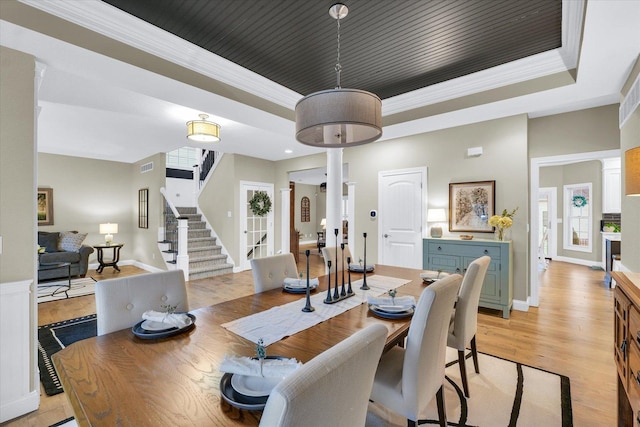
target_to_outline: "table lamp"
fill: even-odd
[[[105,234],[105,241],[107,245],[110,245],[113,241],[113,234],[117,234],[118,230],[118,225],[116,224],[107,223],[105,224],[100,224],[99,229],[99,233],[101,234]]]
[[[322,218],[320,225],[321,225],[323,230],[326,229],[326,218]]]
[[[436,238],[442,238],[442,230],[441,223],[446,221],[446,216],[445,209],[441,208],[431,208],[433,209],[428,209],[427,214],[427,222],[438,223],[431,227],[430,232],[431,237]]]

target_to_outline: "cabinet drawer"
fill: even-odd
[[[629,348],[629,380],[627,391],[628,389],[630,400],[631,402],[635,402],[637,407],[638,400],[640,402],[640,352],[637,346],[631,345]]]
[[[460,244],[440,242],[429,242],[428,249],[429,254],[454,254],[458,256],[467,256],[477,258],[488,254],[493,259],[499,259],[500,257],[501,251],[499,246],[491,245],[490,243],[474,245],[468,244]]]
[[[452,255],[440,254],[431,254],[428,259],[428,264],[427,268],[431,270],[440,270],[451,273],[461,273],[462,266],[460,263],[460,257]]]

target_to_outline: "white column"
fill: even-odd
[[[351,254],[355,259],[357,251],[356,247],[355,220],[355,182],[347,182],[348,190],[348,199],[347,203],[348,215],[348,245],[350,249]]]
[[[176,259],[176,268],[184,271],[185,280],[189,280],[189,267],[188,244],[188,220],[178,218],[178,253]]]
[[[343,148],[331,148],[327,150],[327,178],[326,201],[326,218],[327,222],[326,231],[326,246],[328,247],[336,245],[335,229],[338,229],[338,244],[342,242],[342,217],[341,213],[342,195],[342,166]]]
[[[290,200],[291,188],[280,188],[281,198],[281,253],[290,253]]]

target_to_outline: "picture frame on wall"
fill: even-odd
[[[449,231],[454,232],[470,232],[493,233],[495,229],[488,223],[488,219],[495,213],[495,180],[490,181],[485,181],[454,183],[449,183]]]
[[[53,206],[53,188],[38,188],[37,193],[37,221],[39,226],[43,226],[54,225]]]

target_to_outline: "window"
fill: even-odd
[[[304,196],[301,200],[301,222],[310,222],[310,200],[308,197]]]
[[[592,190],[592,183],[581,183],[581,184],[564,185],[564,240],[563,249],[587,252],[592,252],[592,202],[591,198]]]
[[[166,167],[170,168],[192,170],[193,166],[194,165],[199,163],[199,149],[191,147],[184,147],[175,150],[166,154]]]

